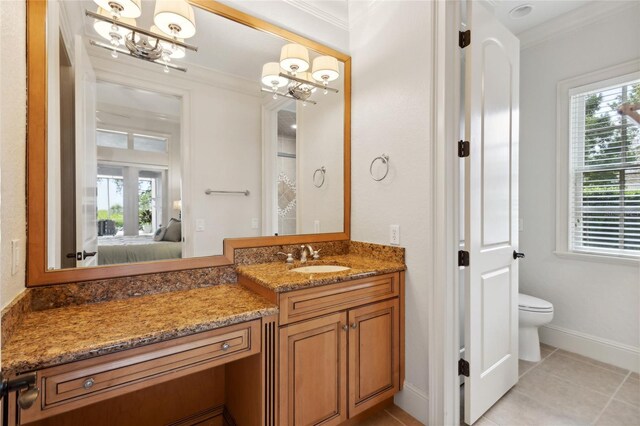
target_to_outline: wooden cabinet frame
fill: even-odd
[[[298,373],[294,360],[295,349],[293,345],[304,339],[324,333],[340,333],[340,366],[336,386],[344,395],[336,409],[333,416],[329,415],[317,424],[327,426],[341,423],[358,416],[387,403],[403,386],[405,372],[404,359],[404,294],[404,271],[281,293],[276,293],[240,275],[238,282],[280,306],[279,374],[279,425],[293,425],[296,417],[294,382]],[[389,377],[387,382],[365,395],[359,395],[356,391],[360,379],[356,371],[360,362],[358,350],[354,345],[359,345],[360,323],[386,315],[389,320],[388,326],[390,334],[389,349]],[[376,365],[378,353],[366,361]],[[382,362],[386,362],[382,353]]]
[[[47,133],[47,81],[46,22],[47,0],[27,0],[27,119],[28,123],[27,144],[27,287],[31,287],[145,274],[229,265],[234,264],[234,249],[244,248],[346,240],[350,240],[351,198],[351,60],[350,56],[312,40],[212,0],[188,0],[192,5],[247,26],[305,46],[324,55],[330,55],[344,63],[344,153],[343,157],[344,177],[344,203],[343,231],[335,233],[224,239],[222,255],[129,264],[55,270],[48,270],[47,265]]]

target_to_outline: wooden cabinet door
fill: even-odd
[[[349,416],[352,417],[373,406],[391,397],[399,390],[399,370],[400,366],[399,351],[400,319],[398,298],[350,310],[348,314],[349,328]]]
[[[347,338],[348,333],[345,329],[347,325],[347,316],[345,311],[284,327],[280,331],[280,426],[338,425],[347,419]]]

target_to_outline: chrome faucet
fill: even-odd
[[[302,263],[306,263],[307,261],[307,256],[312,254],[313,252],[310,246],[311,245],[301,245],[300,262]],[[306,251],[309,250],[309,252]]]

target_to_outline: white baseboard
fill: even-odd
[[[603,362],[636,372],[640,371],[640,348],[623,344],[602,338],[553,325],[547,325],[540,328],[540,342],[588,357]]]
[[[422,423],[426,425],[428,418],[428,398],[427,394],[410,383],[405,380],[403,390],[394,396],[394,402],[395,404]]]

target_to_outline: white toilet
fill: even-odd
[[[524,294],[520,293],[519,296],[519,358],[523,360],[536,362],[541,360],[538,328],[548,323],[553,319],[553,305],[548,301]]]

